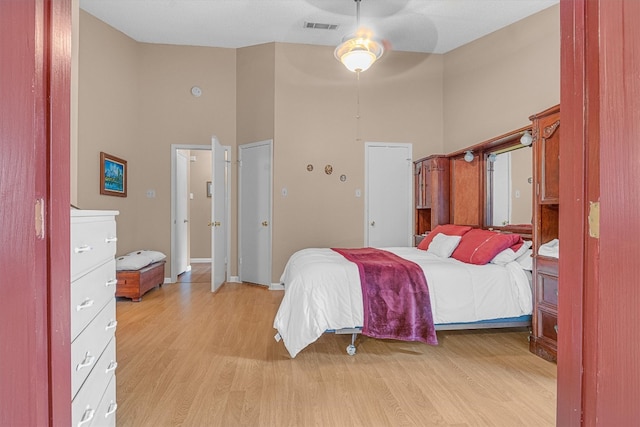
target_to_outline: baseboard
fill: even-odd
[[[241,283],[238,276],[230,276],[228,282],[233,283]]]
[[[269,290],[282,290],[282,292],[285,288],[284,289],[284,284],[280,283],[271,283],[269,287]]]
[[[192,263],[211,263],[211,258],[191,258],[190,261]]]

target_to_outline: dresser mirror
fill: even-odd
[[[533,163],[532,159],[533,151],[530,146],[525,146],[519,143],[512,145],[494,148],[484,153],[486,169],[485,227],[489,228],[512,229],[530,229],[532,222],[533,173],[532,168]]]

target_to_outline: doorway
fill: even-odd
[[[230,205],[229,201],[230,185],[230,172],[229,167],[224,167],[222,175],[218,174],[218,179],[212,179],[213,171],[212,145],[203,145],[172,144],[171,149],[171,258],[170,262],[171,274],[171,283],[176,283],[179,274],[189,269],[189,264],[193,261],[210,263],[213,272],[215,261],[222,261],[222,267],[218,264],[218,270],[225,270],[229,254],[229,229]],[[217,260],[212,256],[212,241],[206,238],[213,234],[213,215],[210,194],[223,194],[223,219],[216,220],[222,225],[215,230],[222,236],[223,244],[222,249],[223,256]],[[200,238],[199,246],[207,248],[204,256],[191,257],[188,249],[192,247],[191,237],[197,234]],[[230,164],[230,146],[221,146],[223,154],[225,165]],[[189,172],[196,163],[200,172],[197,178],[191,178]],[[193,205],[199,201],[197,212],[189,212],[185,205]],[[225,279],[228,279],[228,271],[225,271]],[[183,242],[189,242],[183,247]],[[186,166],[179,165],[185,162]]]

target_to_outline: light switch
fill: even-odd
[[[148,191],[147,189],[146,196],[148,198],[154,198],[156,197],[156,193],[154,189],[149,189]]]
[[[359,197],[357,198],[361,197],[361,191],[360,189],[356,189],[355,192],[355,197]]]
[[[288,195],[288,191],[286,187],[283,187],[281,191],[282,196],[285,197]]]

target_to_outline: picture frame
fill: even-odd
[[[100,194],[121,197],[127,197],[127,161],[104,152],[100,152]]]
[[[213,197],[212,196],[212,181],[207,181],[206,184],[206,196],[209,198]]]

